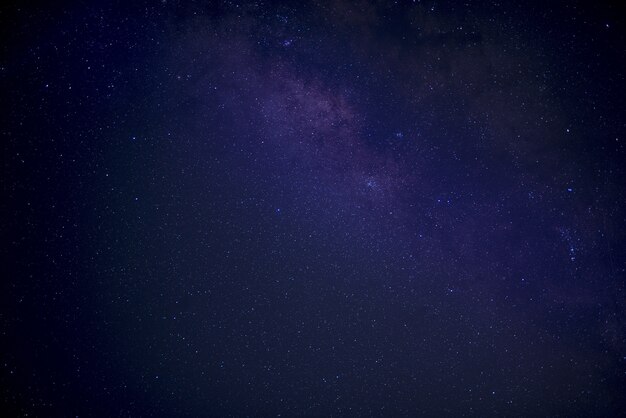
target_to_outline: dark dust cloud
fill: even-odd
[[[617,1],[259,1],[114,1],[8,2],[0,6],[1,173],[0,403],[7,416],[385,416],[516,416],[605,417],[626,415],[626,90],[625,19]]]

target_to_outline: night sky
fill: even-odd
[[[606,417],[626,415],[626,21],[617,1],[283,1],[125,1],[3,3],[0,7],[1,186],[0,213],[0,409],[6,417],[279,416],[513,416]]]

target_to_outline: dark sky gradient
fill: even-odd
[[[597,417],[626,416],[626,141],[625,20],[617,2],[547,1],[315,1],[311,2],[137,1],[49,2],[0,5],[1,176],[0,225],[2,266],[0,324],[0,408],[9,416],[392,416],[524,416]]]

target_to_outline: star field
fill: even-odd
[[[19,2],[0,6],[0,88],[2,100],[2,188],[0,233],[3,263],[0,317],[0,408],[9,416],[528,416],[597,417],[624,416],[626,387],[625,22],[617,2],[475,2],[346,0],[237,2],[164,0],[139,2],[100,1],[55,3]]]

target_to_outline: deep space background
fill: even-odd
[[[561,416],[626,416],[626,144],[625,20],[618,1],[233,1],[127,1],[1,3],[0,10],[1,197],[0,204],[0,408],[5,416]]]

